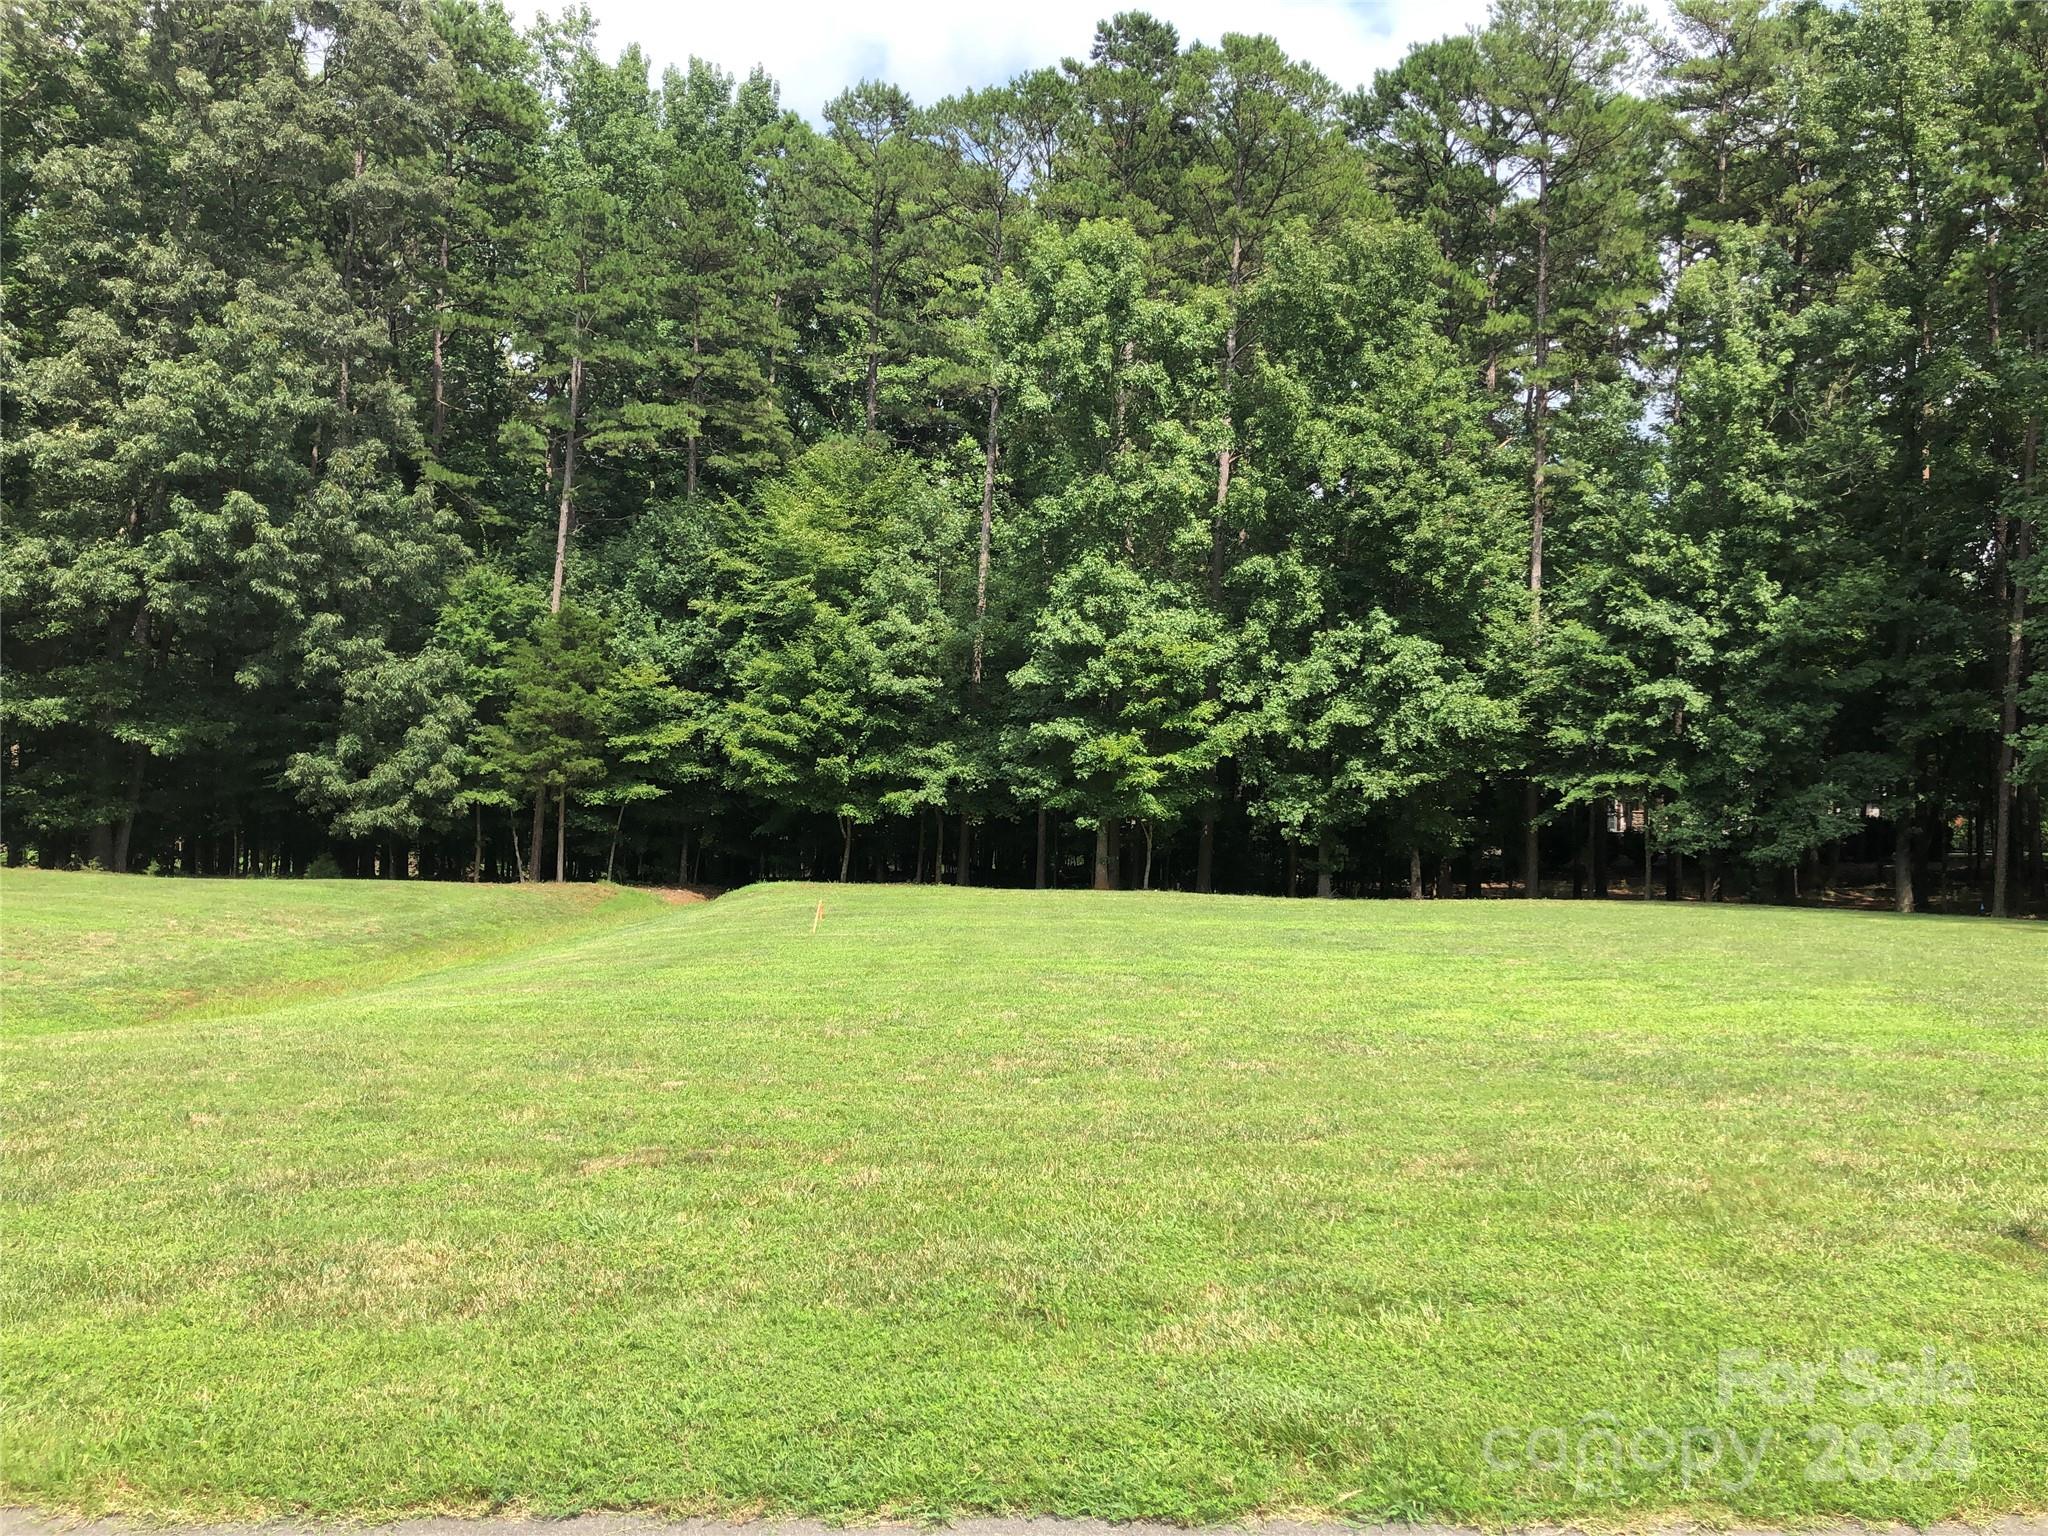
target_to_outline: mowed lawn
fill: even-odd
[[[641,894],[352,883],[227,883],[8,873],[4,879],[5,1248],[0,1313],[6,1501],[163,1517],[649,1506],[671,1511],[926,1515],[1013,1510],[1197,1520],[1276,1512],[1472,1520],[1945,1516],[2048,1508],[2048,927],[1978,921],[1652,903],[1379,903],[769,884],[680,909]],[[1940,1392],[1858,1393],[1840,1369],[1846,1350],[1940,1371]],[[1808,1399],[1739,1373],[1828,1362]],[[1704,1457],[1706,1432],[1758,1450],[1751,1475]]]
[[[0,985],[10,1031],[105,1022],[126,1024],[180,1010],[246,1009],[315,993],[351,990],[432,969],[531,948],[609,922],[645,917],[661,905],[649,894],[608,886],[576,885],[533,888],[363,881],[164,881],[9,870],[0,875]]]

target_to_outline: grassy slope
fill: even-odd
[[[4,982],[7,1029],[72,1028],[198,1009],[210,1012],[275,1004],[312,993],[345,991],[548,943],[610,922],[649,915],[660,908],[647,894],[597,886],[483,886],[347,881],[260,882],[161,880],[8,870],[0,884],[0,982]]]
[[[8,1496],[47,1504],[171,1514],[628,1505],[847,1512],[1009,1509],[1200,1519],[1277,1508],[1504,1519],[1678,1509],[1776,1519],[1828,1513],[1913,1517],[2048,1506],[2048,932],[1981,922],[1665,905],[1382,904],[775,886],[416,980],[230,1016],[145,1019],[8,1041],[4,1330]],[[1644,1469],[1610,1481],[1484,1465],[1486,1431],[1572,1424],[1591,1413],[1632,1428],[1731,1425],[1780,1435],[1745,1492]],[[1931,1345],[1975,1370],[1968,1406],[1855,1408],[1825,1385],[1811,1407],[1714,1402],[1720,1349],[1811,1359],[1861,1346],[1897,1358]],[[1967,1479],[1809,1481],[1813,1424],[1969,1422],[1977,1466]],[[41,943],[69,888],[8,881],[7,948]],[[362,886],[346,899],[427,906],[480,893]],[[186,901],[190,886],[129,882],[135,903]],[[277,885],[232,900],[304,899]]]

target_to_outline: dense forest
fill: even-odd
[[[929,105],[863,80],[807,120],[767,77],[608,59],[582,12],[528,29],[472,0],[19,0],[6,15],[2,137],[6,860],[161,872],[736,882],[771,876],[1444,896],[1523,891],[1793,900],[1871,884],[1901,908],[2016,911],[2041,901],[2048,720],[2040,452],[2048,298],[2048,7],[2017,0],[1682,0],[1655,21],[1616,0],[1500,0],[1484,29],[1421,46],[1370,83],[1332,81],[1259,35],[1194,42],[1146,13],[1117,14],[1060,65]]]

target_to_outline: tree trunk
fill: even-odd
[[[1040,890],[1047,889],[1047,811],[1041,806],[1036,814],[1036,842],[1034,880],[1034,888]]]
[[[1419,848],[1411,845],[1409,849],[1408,872],[1408,897],[1412,900],[1422,900],[1424,897],[1422,852]]]
[[[542,867],[546,803],[544,786],[537,789],[533,808],[530,864],[528,868],[531,880],[536,884],[544,879]]]
[[[555,877],[557,883],[566,882],[566,784],[557,793]]]
[[[2044,847],[2044,831],[2039,787],[2029,785],[2024,797],[2026,825],[2030,826],[2027,863],[2029,892],[2036,901],[2048,894],[2048,847]]]
[[[1544,542],[1546,503],[1548,389],[1547,370],[1550,347],[1548,324],[1549,294],[1549,144],[1544,142],[1537,169],[1536,228],[1536,265],[1534,299],[1534,366],[1531,390],[1532,449],[1530,561],[1528,578],[1532,620],[1540,620],[1544,582]]]
[[[986,427],[984,466],[977,560],[975,625],[972,643],[971,682],[978,686],[982,679],[984,648],[984,631],[991,552],[993,505],[998,459],[999,389],[992,383],[988,392],[989,407]]]
[[[1110,823],[1106,818],[1098,821],[1095,846],[1093,888],[1098,891],[1107,891],[1115,888],[1116,880],[1110,827]]]
[[[1298,896],[1299,884],[1298,874],[1299,858],[1299,849],[1291,842],[1287,845],[1286,856],[1285,894],[1290,899]]]
[[[1599,799],[1588,801],[1586,833],[1582,863],[1587,895],[1592,895],[1595,883],[1595,873],[1598,857],[1597,846],[1604,830],[1602,816],[1603,807]],[[1575,898],[1580,894],[1578,877],[1575,873],[1574,892]]]
[[[1894,885],[1895,907],[1900,914],[1909,914],[1915,911],[1914,873],[1913,865],[1917,843],[1917,829],[1909,811],[1897,826],[1894,856]]]
[[[445,317],[449,307],[447,289],[449,270],[449,243],[445,229],[440,236],[439,250],[440,291],[437,299],[435,324],[433,329],[431,370],[433,407],[430,445],[434,456],[438,459],[445,430],[447,413],[444,379],[444,351]]]
[[[1150,891],[1150,874],[1153,857],[1155,829],[1153,824],[1149,819],[1144,822],[1145,851],[1141,879],[1141,890]]]
[[[566,552],[573,512],[573,490],[576,462],[577,424],[583,363],[580,354],[572,356],[568,400],[568,421],[558,513],[558,524],[550,599],[550,611],[557,614],[561,608],[565,574]]]
[[[1642,898],[1648,900],[1653,898],[1653,872],[1654,856],[1651,815],[1651,803],[1646,796],[1644,808],[1643,847],[1643,881]]]
[[[699,468],[699,432],[693,429],[686,438],[686,499],[693,499],[697,496]],[[689,394],[693,405],[701,404],[701,387],[702,373],[697,361],[701,354],[701,331],[693,326],[691,341],[692,365],[692,376]],[[697,419],[700,426],[702,418],[700,413]]]
[[[956,885],[964,887],[971,883],[971,822],[968,814],[963,807],[960,817],[957,866],[955,880]]]
[[[1537,784],[1532,780],[1525,785],[1523,811],[1524,817],[1523,880],[1523,894],[1526,899],[1538,896],[1540,881],[1540,843],[1538,822],[1539,806],[1539,794]]]
[[[1531,383],[1532,457],[1528,580],[1532,637],[1541,624],[1544,581],[1544,540],[1546,505],[1549,328],[1548,323],[1549,279],[1549,144],[1545,140],[1537,167],[1536,227],[1537,245],[1534,302],[1535,361]],[[1523,869],[1524,896],[1533,900],[1540,886],[1540,853],[1538,825],[1539,795],[1533,778],[1525,787]]]
[[[1331,841],[1326,833],[1319,837],[1317,848],[1317,898],[1327,899],[1333,897],[1333,881]]]
[[[1442,900],[1454,899],[1455,894],[1455,885],[1450,857],[1440,857],[1435,883],[1435,898]]]
[[[122,815],[113,830],[110,868],[117,873],[128,873],[134,821],[138,812],[147,750],[138,744],[131,747],[130,770]]]
[[[867,326],[866,368],[864,401],[865,429],[871,433],[876,430],[878,419],[878,387],[880,344],[880,311],[883,281],[881,250],[871,241],[869,299]]]
[[[2008,916],[2016,837],[2013,822],[2015,742],[2018,729],[2018,703],[2024,668],[2024,636],[2027,590],[2017,571],[2009,575],[2009,617],[2001,701],[2001,735],[1997,768],[1992,887],[1992,916]],[[2037,466],[2040,419],[2038,414],[2029,417],[2023,452],[2023,484],[2031,497]],[[2011,534],[2017,553],[2017,561],[2007,560],[2008,569],[2030,557],[2030,523],[2022,516]]]
[[[615,819],[614,833],[608,852],[605,881],[612,884],[615,869],[616,854],[627,802],[622,801]]]
[[[850,817],[842,815],[838,818],[842,834],[842,855],[839,866],[838,881],[846,884],[849,875],[854,833],[853,821]]]
[[[1239,340],[1237,304],[1244,273],[1242,235],[1234,235],[1227,281],[1227,314],[1223,350],[1219,365],[1219,389],[1224,411],[1223,425],[1224,443],[1218,452],[1218,468],[1212,527],[1212,547],[1209,574],[1209,595],[1212,605],[1220,603],[1225,549],[1225,510],[1234,460],[1234,427],[1230,411],[1229,391],[1237,360]]]
[[[481,805],[477,804],[473,809],[473,824],[474,830],[473,857],[468,877],[472,883],[480,882],[483,874],[483,837],[481,823]]]

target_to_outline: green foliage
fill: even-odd
[[[617,667],[606,650],[601,622],[578,606],[568,605],[542,622],[534,638],[519,644],[508,657],[502,678],[506,697],[502,721],[483,730],[480,744],[490,772],[518,798],[588,786],[604,777]],[[646,692],[644,681],[633,692]]]
[[[950,513],[915,461],[866,438],[829,439],[801,456],[785,476],[764,486],[754,506],[736,510],[726,562],[728,581],[715,609],[731,639],[726,655],[726,705],[716,727],[720,747],[740,783],[762,799],[836,817],[843,829],[944,801],[950,763],[932,727],[943,697],[942,665],[950,635],[929,553],[945,536]]]
[[[659,80],[576,9],[530,26],[473,0],[172,7],[135,0],[31,0],[8,11],[0,68],[4,704],[9,849],[54,865],[298,868],[324,851],[348,869],[509,872],[504,811],[573,788],[575,868],[822,869],[870,824],[877,872],[919,870],[928,815],[964,816],[997,845],[1040,818],[1200,831],[1199,883],[1270,886],[1298,842],[1341,844],[1362,881],[1381,850],[1459,861],[1476,880],[1520,834],[1524,879],[1600,853],[1577,833],[1616,800],[1649,805],[1655,844],[1774,885],[1822,855],[1947,881],[1958,836],[2046,899],[2042,432],[2048,38],[2039,7],[1919,0],[1840,7],[1678,0],[1667,39],[1622,0],[1499,0],[1483,27],[1423,45],[1351,95],[1262,35],[1195,41],[1137,11],[1101,22],[1084,56],[924,107],[884,80],[855,82],[807,124],[768,80],[695,59]]]

